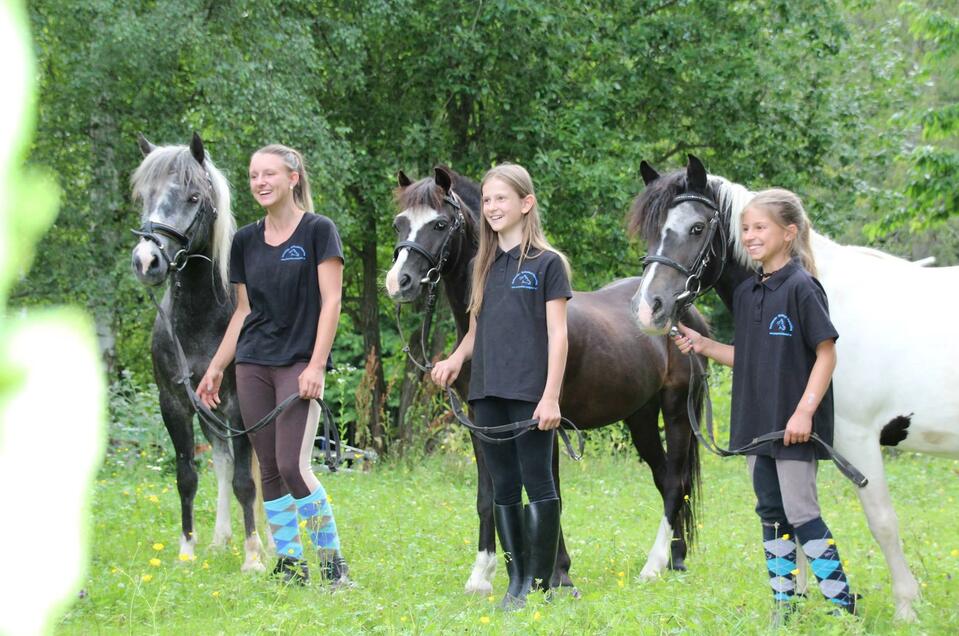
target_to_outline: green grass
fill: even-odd
[[[79,599],[57,627],[57,633],[253,634],[258,633],[509,633],[522,630],[542,634],[764,633],[771,603],[759,543],[760,529],[742,459],[704,458],[700,539],[687,561],[688,573],[669,573],[657,582],[643,583],[637,579],[661,518],[661,504],[646,467],[627,454],[604,456],[593,441],[584,462],[563,461],[564,527],[573,561],[572,576],[584,594],[578,601],[563,595],[548,605],[536,596],[525,611],[507,615],[493,609],[506,584],[501,564],[494,581],[495,597],[466,596],[462,590],[476,552],[475,485],[473,459],[460,450],[416,461],[382,463],[370,471],[320,475],[332,496],[346,554],[359,588],[331,595],[318,588],[284,589],[262,575],[241,574],[242,542],[238,510],[234,510],[233,546],[217,552],[209,547],[216,495],[212,469],[203,468],[196,516],[200,542],[195,563],[177,562],[178,500],[168,460],[114,448],[96,485],[93,553],[83,599]],[[852,485],[825,462],[820,470],[820,494],[824,515],[836,535],[854,589],[863,594],[861,619],[826,617],[827,605],[813,589],[791,631],[798,633],[955,633],[959,628],[959,593],[954,576],[959,564],[959,527],[955,524],[959,491],[959,462],[904,454],[886,462],[909,562],[923,587],[919,624],[907,628],[893,623],[889,577],[882,555],[869,533]]]

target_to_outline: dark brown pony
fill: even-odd
[[[649,466],[663,500],[664,516],[640,577],[646,579],[657,577],[666,568],[685,570],[684,560],[695,531],[693,498],[698,491],[700,461],[687,414],[688,362],[663,336],[651,337],[642,333],[630,311],[630,299],[640,284],[641,278],[620,279],[594,292],[575,292],[568,306],[569,349],[561,401],[561,412],[583,429],[592,429],[625,420],[639,455]],[[436,167],[434,176],[413,183],[401,172],[396,197],[400,212],[396,216],[397,247],[393,265],[386,277],[386,289],[392,300],[406,304],[419,298],[428,279],[427,271],[443,261],[440,272],[461,340],[468,327],[469,262],[475,257],[481,193],[478,184],[446,169]],[[477,510],[480,518],[479,552],[465,591],[489,594],[495,566],[495,538],[492,510],[492,484],[481,449],[473,438],[478,474]],[[569,576],[570,559],[562,536],[552,586],[573,586]],[[466,395],[470,370],[465,365],[454,386],[461,395]],[[707,328],[699,313],[691,312],[686,323]],[[666,446],[664,450],[657,423],[661,411],[665,422]],[[554,448],[554,476],[559,493],[558,449]]]

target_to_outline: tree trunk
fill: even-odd
[[[371,384],[371,396],[366,417],[370,441],[377,452],[383,453],[387,447],[383,419],[383,406],[385,402],[386,391],[381,352],[379,298],[377,256],[377,241],[376,218],[372,212],[366,212],[363,223],[362,244],[360,252],[363,274],[360,307],[361,327],[364,339],[365,351],[373,353],[375,364],[371,371],[376,375]],[[354,190],[358,209],[372,211],[376,208],[371,202],[367,202],[358,190]]]

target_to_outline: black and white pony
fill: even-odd
[[[955,458],[959,456],[959,370],[959,338],[926,327],[935,316],[951,316],[959,312],[959,267],[925,268],[874,249],[841,245],[812,231],[812,246],[820,280],[828,293],[831,318],[840,334],[837,344],[838,364],[834,374],[835,448],[868,478],[868,486],[857,490],[871,530],[883,552],[891,572],[896,619],[915,620],[913,604],[920,590],[907,565],[883,468],[881,445]],[[631,226],[648,241],[648,254],[663,257],[650,263],[632,303],[637,320],[647,334],[664,334],[676,323],[687,291],[713,286],[730,310],[733,289],[756,269],[740,241],[742,211],[754,193],[721,177],[708,174],[698,158],[690,156],[686,169],[661,176],[644,161],[641,167],[647,189],[636,198],[631,210]],[[689,278],[705,255],[707,262],[698,281]],[[714,222],[720,231],[707,231]],[[687,270],[667,265],[670,260]],[[704,247],[707,235],[713,241]]]
[[[180,342],[193,378],[201,378],[217,348],[235,307],[227,276],[230,246],[236,226],[231,210],[230,188],[226,179],[205,154],[200,136],[194,134],[190,146],[155,146],[141,136],[138,140],[144,159],[131,178],[134,199],[142,201],[140,240],[132,252],[132,266],[140,282],[151,287],[162,285],[172,274],[173,282],[167,288],[160,303]],[[159,313],[152,332],[152,357],[162,416],[176,452],[177,484],[181,505],[180,559],[193,560],[198,536],[194,527],[194,502],[198,480],[194,460],[194,409],[182,376],[175,346]],[[223,547],[232,537],[229,503],[231,486],[242,508],[245,530],[243,571],[263,571],[261,543],[255,529],[254,510],[256,495],[252,471],[252,448],[245,434],[228,442],[215,435],[201,417],[200,425],[213,450],[214,468],[218,483],[218,496],[212,546]],[[241,422],[232,364],[224,375],[219,412],[237,427]]]

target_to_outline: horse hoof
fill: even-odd
[[[484,582],[478,582],[468,581],[465,587],[465,593],[481,596],[487,596],[492,594],[493,590],[491,583],[483,581]]]
[[[675,562],[669,565],[669,569],[675,571],[679,571],[683,572],[687,571],[687,567],[685,566],[684,562]]]
[[[651,568],[643,568],[639,576],[640,581],[645,582],[654,581],[661,578],[662,572],[658,570]]]
[[[917,620],[917,615],[912,606],[907,604],[906,606],[898,606],[894,614],[894,619],[899,622],[912,623]]]
[[[265,565],[258,559],[254,560],[249,560],[245,562],[241,567],[241,572],[248,573],[261,573],[266,571]]]

